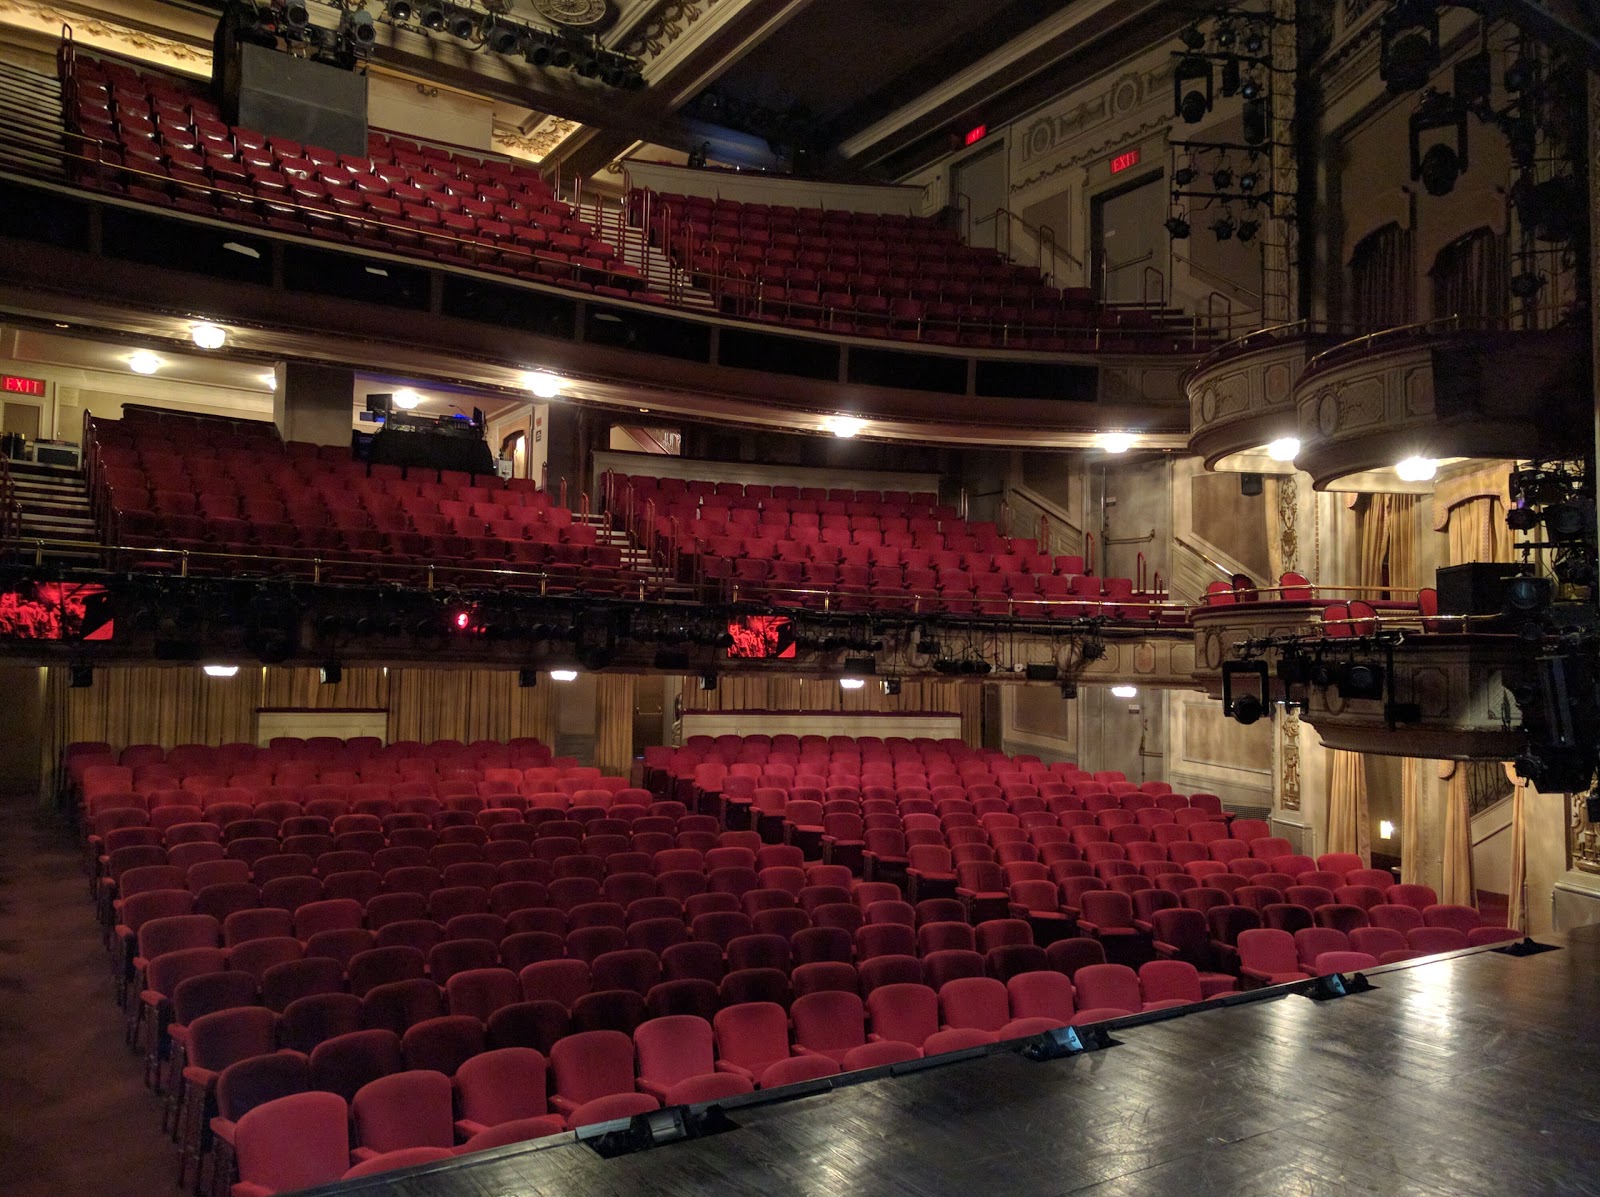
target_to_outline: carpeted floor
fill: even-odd
[[[0,1162],[0,1195],[11,1197],[140,1197],[175,1194],[176,1149],[160,1132],[160,1103],[143,1085],[141,1064],[123,1042],[121,1015],[115,1005],[108,966],[73,834],[26,798],[10,796],[0,801]]]

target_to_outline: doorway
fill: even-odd
[[[1099,282],[1102,300],[1115,303],[1165,302],[1164,286],[1170,240],[1163,225],[1170,200],[1159,170],[1092,197],[1091,206],[1092,277]],[[1163,275],[1159,285],[1154,274],[1151,269]]]
[[[970,222],[966,231],[969,244],[984,248],[1005,248],[1009,242],[997,227],[1004,218],[996,219],[996,212],[1007,205],[1007,162],[1003,140],[957,163],[952,169],[952,202],[959,208],[969,213]]]

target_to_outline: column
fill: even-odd
[[[274,421],[284,441],[297,441],[330,446],[349,446],[354,425],[354,390],[355,374],[352,369],[308,363],[277,363],[274,401]]]

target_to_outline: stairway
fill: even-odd
[[[596,530],[598,544],[620,549],[623,569],[637,572],[645,578],[647,591],[654,594],[669,593],[681,589],[685,592],[672,597],[687,597],[689,588],[683,586],[666,570],[652,559],[644,550],[630,545],[627,533],[619,528],[606,529],[604,516],[600,514],[583,515],[574,513],[574,523],[592,525]]]
[[[617,249],[622,261],[636,269],[646,279],[649,291],[667,297],[675,306],[711,312],[716,310],[715,301],[707,291],[690,285],[688,277],[674,265],[658,246],[646,243],[638,228],[627,226],[623,205],[608,201],[584,200],[579,215],[594,226],[599,236]]]
[[[63,177],[62,138],[62,101],[60,84],[56,78],[0,61],[0,170],[13,170],[31,175]]]
[[[56,541],[75,542],[86,547],[47,544],[33,549],[48,561],[72,565],[98,564],[100,536],[92,513],[86,483],[81,471],[74,467],[12,462],[8,466],[20,511],[20,538],[25,541]]]

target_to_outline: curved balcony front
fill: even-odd
[[[1263,448],[1276,439],[1296,436],[1295,386],[1311,357],[1336,343],[1337,337],[1315,331],[1306,321],[1264,328],[1219,347],[1202,359],[1185,377],[1184,386],[1190,409],[1189,451],[1203,459],[1207,469],[1242,469],[1254,472],[1287,472],[1293,466],[1270,459]]]

